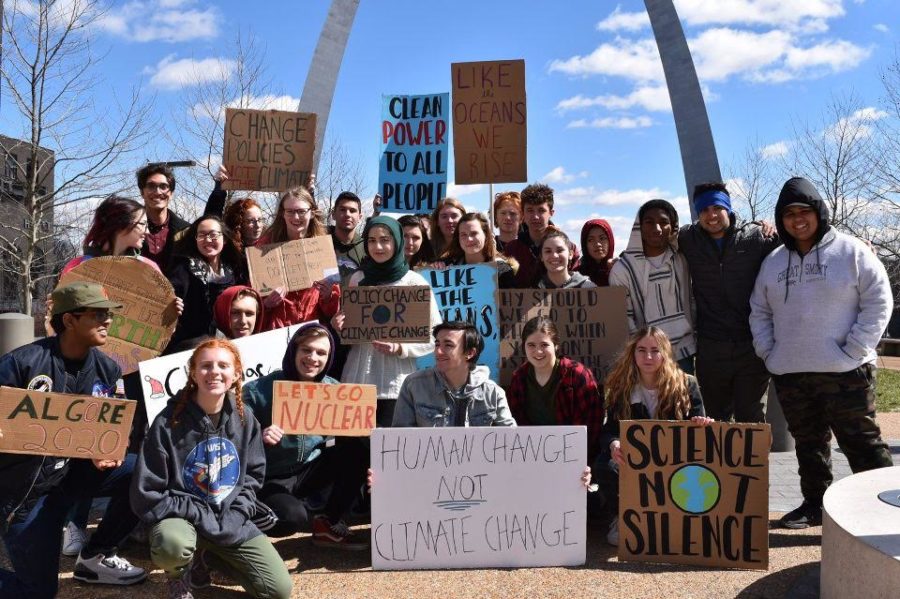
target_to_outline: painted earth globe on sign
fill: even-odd
[[[717,504],[721,492],[720,483],[715,473],[705,466],[694,464],[690,464],[680,468],[674,472],[669,482],[669,489],[673,502],[682,510],[689,513],[700,514],[710,511]]]

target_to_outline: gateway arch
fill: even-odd
[[[688,197],[690,198],[696,183],[721,181],[721,174],[704,99],[685,35],[672,0],[645,0],[645,5],[652,27],[662,63],[675,121]],[[314,163],[314,172],[317,168],[340,67],[360,0],[332,0],[326,21],[321,32],[305,82],[299,106],[300,111],[317,113],[318,117]],[[692,218],[697,218],[691,201]]]

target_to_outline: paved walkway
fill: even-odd
[[[878,368],[883,368],[891,370],[900,370],[900,357],[896,356],[879,356],[877,360],[877,364]]]

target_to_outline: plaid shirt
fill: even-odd
[[[554,403],[556,412],[557,425],[583,425],[587,427],[588,443],[588,464],[592,464],[600,449],[600,437],[604,420],[604,410],[602,393],[590,369],[579,362],[564,357],[559,360],[560,380]],[[529,425],[526,407],[526,379],[531,365],[526,361],[514,371],[507,400],[511,411],[518,425],[523,426]]]

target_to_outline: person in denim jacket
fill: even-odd
[[[474,326],[466,322],[450,321],[434,327],[436,366],[409,374],[402,384],[393,417],[392,427],[498,426],[515,426],[503,389],[489,378],[490,373],[488,367],[476,364],[484,345],[483,339]]]

